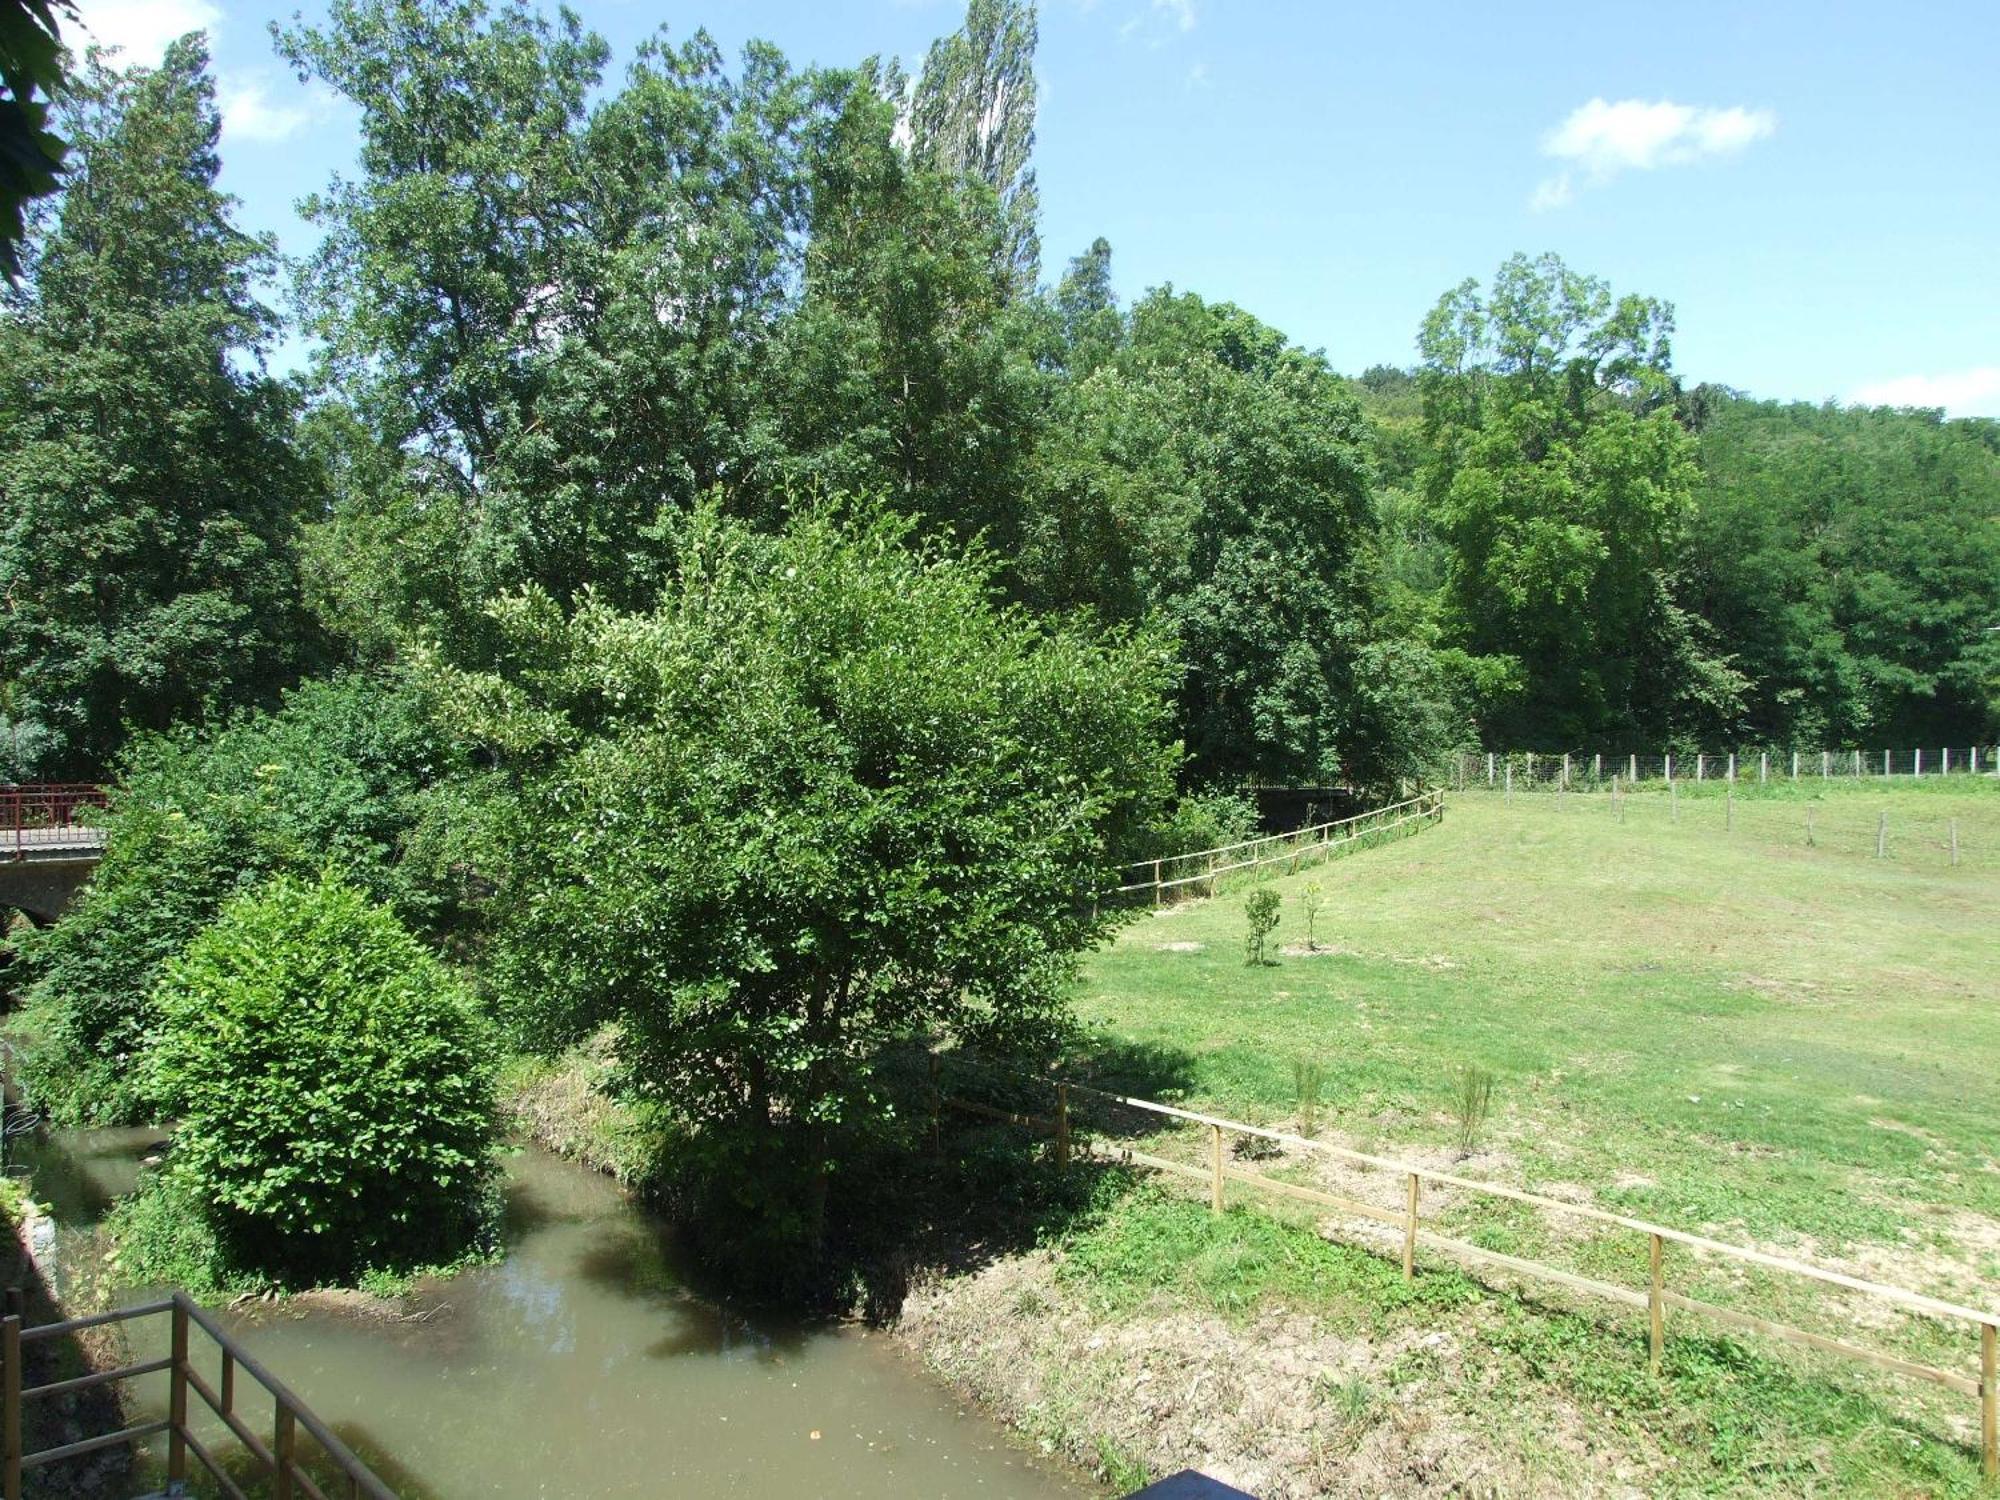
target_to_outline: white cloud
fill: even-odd
[[[90,38],[106,48],[123,51],[123,64],[158,65],[168,44],[195,29],[212,32],[222,19],[221,8],[209,0],[93,0],[85,9],[83,28]]]
[[[1196,62],[1189,69],[1186,76],[1186,87],[1191,90],[1205,90],[1212,87],[1209,66],[1206,62]]]
[[[264,82],[251,82],[223,90],[220,101],[222,128],[226,136],[237,140],[275,142],[287,139],[311,122],[315,113],[310,95],[292,103],[274,103]]]
[[[1163,13],[1177,30],[1184,33],[1195,29],[1197,20],[1194,0],[1152,0],[1154,11]]]
[[[2000,418],[2000,366],[1982,366],[1962,371],[1900,377],[1859,386],[1850,397],[1855,404],[1874,406],[1942,408],[1952,417],[1978,416]]]
[[[1683,165],[1737,153],[1775,131],[1777,122],[1773,111],[1741,107],[1705,108],[1666,101],[1621,100],[1614,103],[1596,97],[1574,111],[1543,139],[1542,154],[1569,165],[1537,186],[1530,205],[1539,210],[1559,207],[1571,201],[1579,184],[1600,185],[1625,172]]]

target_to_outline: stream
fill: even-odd
[[[497,1496],[586,1497],[993,1497],[997,1500],[1073,1500],[1093,1492],[930,1379],[886,1334],[736,1311],[691,1292],[676,1267],[671,1234],[604,1178],[531,1147],[509,1159],[505,1260],[420,1288],[400,1321],[336,1296],[252,1307],[224,1315],[232,1332],[409,1500]],[[67,1131],[8,1142],[10,1158],[58,1219],[58,1265],[95,1252],[91,1225],[133,1184],[156,1131]],[[134,1383],[145,1415],[164,1414],[164,1376]],[[153,1319],[154,1333],[133,1339],[136,1359],[164,1352],[164,1322]],[[269,1420],[244,1397],[247,1418],[260,1427]]]

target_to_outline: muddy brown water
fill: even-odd
[[[603,1178],[531,1148],[510,1159],[505,1260],[419,1289],[395,1318],[337,1303],[260,1306],[226,1312],[225,1321],[255,1355],[409,1499],[504,1496],[569,1497],[991,1497],[995,1500],[1076,1500],[1094,1489],[1038,1457],[1000,1427],[931,1380],[885,1335],[742,1312],[691,1292],[676,1264],[671,1235]],[[64,1227],[58,1250],[72,1280],[92,1245],[91,1227],[118,1194],[129,1191],[158,1134],[144,1131],[78,1131],[10,1142],[10,1158]],[[164,1381],[155,1376],[139,1385],[136,1402],[150,1414],[164,1415]],[[164,1319],[132,1340],[136,1358],[164,1352]],[[256,1426],[269,1423],[247,1378],[238,1378],[239,1402]]]

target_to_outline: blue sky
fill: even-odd
[[[1677,304],[1677,367],[1766,396],[1943,405],[1955,415],[2000,415],[2000,87],[2000,5],[1991,0],[1922,4],[1680,0],[1675,6],[1223,0],[1042,0],[1039,144],[1045,272],[1105,234],[1121,296],[1164,282],[1244,306],[1351,373],[1377,362],[1410,363],[1417,322],[1442,291],[1469,275],[1485,279],[1509,252],[1554,249],[1575,266]],[[243,219],[297,254],[312,242],[292,204],[352,160],[353,116],[290,77],[273,54],[266,27],[297,6],[248,0],[81,0],[86,26],[145,62],[180,28],[209,29],[225,105],[225,184],[243,200]],[[625,58],[636,39],[662,24],[678,36],[704,24],[731,53],[751,36],[774,40],[797,62],[850,63],[877,51],[915,61],[962,13],[953,0],[586,0],[576,8]]]

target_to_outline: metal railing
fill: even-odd
[[[101,839],[101,831],[85,820],[90,811],[104,809],[108,799],[104,787],[87,783],[0,784],[0,853],[16,859],[25,857],[30,850],[69,844],[94,844]]]
[[[189,1419],[189,1392],[198,1395],[254,1460],[274,1500],[333,1500],[303,1464],[297,1436],[302,1429],[322,1450],[331,1469],[345,1482],[332,1486],[349,1500],[398,1500],[394,1493],[331,1430],[184,1292],[127,1308],[24,1328],[17,1291],[8,1292],[8,1313],[0,1322],[0,1497],[22,1500],[24,1472],[163,1434],[167,1437],[167,1482],[174,1493],[186,1484],[191,1453],[231,1500],[249,1500],[249,1495],[194,1432]],[[33,1453],[24,1451],[22,1413],[24,1402],[165,1372],[169,1383],[168,1415]],[[23,1347],[92,1328],[159,1317],[170,1320],[169,1355],[24,1388]],[[267,1443],[241,1418],[236,1400],[239,1371],[261,1387],[273,1403],[272,1433]],[[199,1330],[220,1354],[215,1386],[195,1366],[190,1345]]]
[[[1798,1347],[1855,1361],[1978,1398],[1981,1468],[1989,1484],[2000,1483],[2000,1310],[1969,1307],[1825,1267],[1586,1205],[1078,1083],[932,1053],[930,1083],[933,1136],[940,1109],[952,1109],[1052,1136],[1054,1162],[1062,1169],[1078,1156],[1139,1166],[1203,1184],[1213,1213],[1225,1212],[1231,1182],[1383,1225],[1397,1232],[1403,1278],[1415,1279],[1420,1244],[1466,1264],[1485,1265],[1613,1302],[1647,1315],[1649,1362],[1655,1377],[1662,1371],[1668,1310],[1685,1312]],[[1968,1325],[1977,1332],[1977,1374],[1941,1368],[1669,1290],[1665,1261],[1669,1246],[1858,1293],[1922,1317]],[[1426,1186],[1439,1186],[1613,1228],[1647,1240],[1649,1283],[1644,1292],[1439,1234],[1422,1224],[1421,1203]],[[1402,1189],[1394,1208],[1276,1178],[1231,1164],[1225,1139],[1234,1136],[1256,1140],[1384,1173]],[[1143,1152],[1117,1139],[1093,1141],[1076,1118],[1077,1103],[1091,1100],[1194,1127],[1206,1138],[1206,1161],[1199,1163]],[[1047,1115],[1010,1110],[947,1093],[939,1066],[945,1059],[1053,1092],[1054,1109]]]

